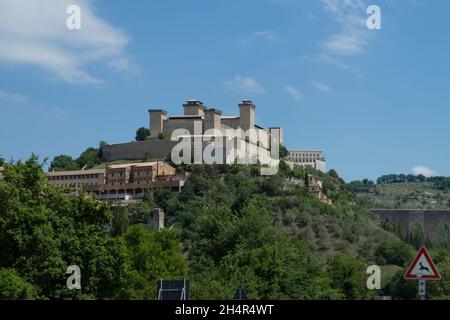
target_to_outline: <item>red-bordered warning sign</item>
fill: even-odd
[[[432,260],[431,259],[425,247],[423,245],[418,252],[416,256],[406,272],[403,278],[410,279],[414,279],[435,280],[440,280],[441,276]]]

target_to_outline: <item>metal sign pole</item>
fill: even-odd
[[[422,300],[426,300],[426,280],[420,279],[418,283],[419,299]]]
[[[404,276],[405,279],[411,279],[418,280],[418,292],[420,300],[426,300],[426,280],[441,280],[441,276],[435,265],[429,255],[425,247],[423,245],[419,250],[416,256],[408,268]]]

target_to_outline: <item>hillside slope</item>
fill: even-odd
[[[0,247],[5,249],[0,251],[0,299],[155,299],[155,284],[160,279],[190,279],[190,299],[231,299],[237,288],[244,288],[249,299],[370,299],[376,295],[391,295],[398,300],[416,298],[417,286],[414,281],[405,281],[402,276],[415,251],[413,247],[377,224],[364,201],[357,197],[334,170],[328,173],[310,172],[319,178],[328,197],[333,200],[333,205],[327,205],[308,193],[308,188],[292,182],[292,178],[303,179],[307,171],[290,169],[282,161],[278,175],[261,178],[258,166],[199,165],[176,168],[192,173],[181,193],[173,193],[167,189],[158,189],[137,203],[129,206],[111,206],[81,195],[75,196],[50,184],[36,157],[24,163],[19,162],[6,165],[4,178],[0,182]],[[427,285],[428,298],[440,299],[450,296],[450,254],[448,248],[433,247],[430,252],[443,278],[440,282]],[[64,286],[66,267],[75,263],[83,272],[83,291],[71,291]],[[382,290],[367,290],[367,267],[375,263],[382,269]],[[166,214],[166,228],[158,232],[148,225],[151,208],[162,207]],[[20,285],[22,292],[14,291]]]
[[[442,189],[437,189],[434,183],[426,181],[422,182],[406,182],[386,184],[375,184],[367,188],[354,188],[355,193],[372,207],[374,208],[393,209],[450,209],[450,190],[446,188]]]
[[[326,193],[333,201],[333,206],[327,205],[309,195],[306,188],[289,183],[289,177],[302,178],[307,173],[302,170],[292,170],[282,166],[278,175],[265,178],[259,177],[258,167],[234,166],[195,166],[185,187],[179,196],[158,197],[157,201],[169,215],[169,222],[180,232],[181,240],[188,255],[189,270],[192,283],[192,297],[204,299],[228,299],[237,287],[244,287],[253,299],[367,299],[375,295],[376,291],[369,291],[366,286],[366,268],[375,263],[383,269],[383,287],[387,294],[399,285],[399,275],[412,257],[414,249],[393,234],[382,229],[374,220],[366,204],[349,191],[335,172],[328,174],[313,172],[322,180]],[[399,297],[406,297],[415,293],[412,289]]]

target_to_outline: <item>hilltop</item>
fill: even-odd
[[[361,199],[368,203],[372,208],[389,209],[450,209],[450,177],[434,177],[426,178],[422,176],[404,175],[386,175],[377,179],[377,183],[368,180],[358,181],[354,181],[348,184],[351,190]]]

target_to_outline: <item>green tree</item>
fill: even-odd
[[[277,175],[273,175],[265,179],[262,183],[262,190],[269,196],[277,196],[282,194],[282,191],[283,179],[281,176]]]
[[[39,297],[57,299],[63,298],[88,299],[118,298],[122,289],[127,286],[126,265],[125,261],[126,251],[119,239],[109,238],[106,227],[110,222],[110,216],[106,205],[83,196],[69,196],[63,191],[49,184],[40,164],[34,156],[24,163],[20,162],[6,166],[4,177],[0,182],[0,259],[0,268],[14,268],[19,276],[35,287]],[[71,265],[79,265],[82,273],[82,290],[68,290],[66,286],[66,268]]]
[[[173,214],[177,207],[178,203],[176,194],[173,193],[170,189],[166,188],[157,188],[154,193],[154,199],[157,205],[164,210],[165,213],[169,214]]]
[[[183,236],[188,247],[192,288],[191,294],[194,299],[230,299],[237,287],[244,287],[250,299],[292,299],[321,298],[319,294],[315,295],[315,280],[320,271],[303,242],[298,242],[276,228],[273,224],[271,215],[267,209],[269,205],[263,198],[253,199],[252,193],[242,187],[248,184],[248,180],[238,178],[230,174],[222,181],[212,180],[203,198],[193,196],[186,205],[180,204],[185,210],[177,215],[176,220],[182,226]],[[236,196],[245,191],[250,198],[245,200]],[[228,187],[237,191],[234,198]],[[191,186],[196,190],[202,186]],[[204,174],[199,172],[198,179]],[[239,205],[229,205],[237,202]],[[202,183],[200,178],[197,182]]]
[[[437,299],[442,300],[450,300],[450,250],[445,247],[439,247],[441,248],[431,250],[430,254],[431,254],[433,261],[441,275],[441,281],[427,281],[427,298]]]
[[[152,196],[150,194],[146,194],[143,199],[135,204],[127,206],[127,210],[129,214],[130,218],[130,225],[137,224],[146,224],[151,215],[151,210],[157,206],[154,201]]]
[[[393,297],[393,299],[400,300],[411,300],[416,299],[417,295],[417,281],[411,280],[406,280],[403,276],[406,269],[405,269],[395,275],[384,289],[384,293]]]
[[[413,224],[410,229],[410,231],[408,235],[407,234],[408,240],[408,242],[412,245],[417,249],[419,249],[422,245],[426,245],[428,240],[425,234],[422,229],[422,226],[418,224]]]
[[[80,168],[86,167],[84,168],[88,169],[93,167],[97,164],[100,163],[99,153],[99,149],[89,147],[80,155],[76,161],[78,164]]]
[[[10,269],[0,268],[0,300],[26,300],[33,299],[37,298],[36,290],[31,284],[27,283],[24,279],[20,277],[14,269]]]
[[[79,163],[72,158],[71,156],[65,155],[58,155],[60,156],[55,156],[50,165],[49,169],[50,173],[52,171],[62,171],[79,170],[80,168]]]
[[[130,217],[126,207],[122,206],[116,206],[112,208],[111,235],[116,236],[123,234],[128,228],[130,224]]]
[[[292,171],[288,164],[282,158],[279,163],[279,174],[281,175],[288,176],[292,175]]]
[[[150,134],[150,130],[144,127],[140,127],[142,128],[137,129],[135,138],[137,142],[138,141],[145,141],[146,139]]]
[[[288,149],[282,144],[280,144],[279,147],[279,158],[282,159],[286,159],[288,157],[289,153]]]
[[[369,291],[366,287],[366,275],[364,265],[361,261],[351,256],[341,253],[339,253],[330,260],[327,267],[329,277],[331,280],[331,284],[332,288],[336,289],[344,295],[346,299],[366,299],[370,297]]]
[[[151,232],[148,228],[143,225],[133,225],[122,236],[128,251],[129,262],[130,286],[124,290],[127,298],[134,299],[155,299],[155,288],[157,281],[162,278],[167,279],[183,279],[187,274],[187,266],[185,257],[181,252],[181,247],[177,240],[175,230],[164,230],[156,232]]]
[[[410,262],[414,254],[412,248],[405,243],[400,241],[396,241],[390,240],[391,241],[384,240],[378,247],[375,251],[375,255],[378,263],[383,264],[394,264],[402,267],[406,264]]]

